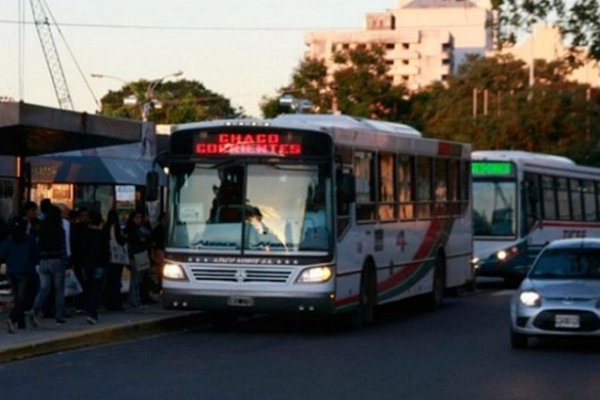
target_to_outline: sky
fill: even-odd
[[[199,81],[208,89],[230,99],[234,107],[242,107],[248,115],[260,117],[259,103],[262,97],[275,95],[278,88],[288,85],[294,69],[302,59],[305,48],[303,37],[307,31],[347,29],[364,29],[365,13],[385,11],[396,7],[397,0],[44,0],[61,29],[52,30],[73,103],[76,111],[96,112],[99,108],[96,102],[110,90],[119,90],[125,82],[157,79],[181,70],[185,79]],[[29,0],[0,0],[0,96],[52,107],[58,106],[49,72],[35,28]],[[25,10],[24,40],[19,40],[20,9]],[[91,78],[92,72],[117,78]]]

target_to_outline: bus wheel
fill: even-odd
[[[376,278],[375,269],[372,263],[368,263],[363,268],[361,275],[359,299],[358,309],[351,313],[350,318],[350,323],[352,328],[359,328],[373,323],[376,303]]]
[[[434,272],[433,278],[432,291],[427,295],[426,300],[426,308],[431,311],[434,311],[440,307],[443,302],[444,297],[446,288],[446,266],[445,259],[441,251],[437,256],[435,262]]]

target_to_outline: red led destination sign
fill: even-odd
[[[288,140],[282,140],[282,135],[278,133],[229,133],[225,132],[209,136],[207,141],[198,140],[195,145],[195,154],[202,155],[229,155],[233,154],[248,155],[266,155],[270,154],[298,156],[302,154],[303,150],[302,144],[298,142],[291,142]]]

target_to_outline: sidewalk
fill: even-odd
[[[98,325],[90,325],[86,320],[86,314],[75,315],[67,319],[67,324],[56,324],[53,318],[42,319],[42,326],[38,328],[32,328],[28,325],[26,330],[19,330],[14,334],[8,334],[6,327],[6,321],[8,317],[8,311],[6,305],[8,298],[1,296],[0,302],[0,363],[89,346],[131,339],[171,331],[194,327],[203,323],[204,319],[202,312],[163,310],[161,303],[132,308],[127,308],[122,311],[100,311]]]

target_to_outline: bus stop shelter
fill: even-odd
[[[19,201],[21,205],[24,195],[25,183],[28,177],[25,166],[25,158],[53,153],[87,149],[139,142],[142,138],[143,132],[143,123],[138,121],[64,110],[19,102],[0,102],[0,156],[12,156],[17,158],[16,177],[19,183]]]
[[[24,157],[75,150],[138,142],[141,138],[142,130],[142,122],[138,121],[63,110],[18,102],[0,102],[0,155]]]

